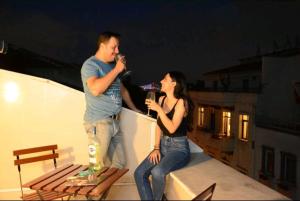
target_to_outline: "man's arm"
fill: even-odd
[[[132,100],[128,91],[125,86],[121,83],[121,94],[123,99],[129,108],[135,111],[136,112],[143,113],[138,109],[137,109]]]
[[[112,83],[120,72],[123,71],[124,67],[124,65],[122,62],[118,61],[115,67],[107,74],[103,77],[99,77],[93,76],[87,79],[87,85],[91,93],[95,96],[97,96],[103,93]]]

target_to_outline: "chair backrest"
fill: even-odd
[[[198,195],[193,199],[192,199],[193,201],[200,200],[211,200],[211,199],[213,195],[214,190],[216,185],[216,183],[214,183]]]
[[[52,159],[53,161],[54,168],[56,168],[57,164],[56,163],[56,158],[60,157],[59,156],[59,154],[54,151],[58,149],[57,145],[46,145],[48,146],[35,147],[24,149],[14,150],[13,152],[13,156],[16,156],[16,159],[14,161],[14,165],[18,166],[19,175],[21,191],[22,191],[22,197],[23,195],[22,182],[21,169],[21,165],[35,162],[48,160]],[[25,156],[22,155],[27,155],[27,157]],[[30,155],[30,156],[28,155],[29,153]],[[22,157],[22,158],[19,157],[23,156]]]

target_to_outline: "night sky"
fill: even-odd
[[[261,53],[267,53],[273,50],[274,44],[283,48],[289,43],[293,44],[300,40],[300,0],[262,0],[258,1],[242,0],[238,1],[220,0],[193,0],[161,1],[131,0],[127,1],[51,0],[0,0],[0,39],[15,45],[64,62],[82,64],[84,60],[95,53],[97,40],[99,32],[107,30],[118,32],[122,35],[120,51],[126,55],[129,69],[133,71],[132,81],[138,84],[144,84],[161,79],[164,73],[171,70],[180,70],[184,72],[190,82],[201,79],[201,74],[205,72],[238,64],[240,58],[255,56],[259,46]]]

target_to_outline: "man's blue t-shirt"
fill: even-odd
[[[93,76],[100,77],[104,76],[114,68],[114,64],[107,64],[99,60],[94,56],[92,56],[83,63],[81,70],[81,77],[83,84],[83,88],[85,93],[86,105],[86,109],[84,117],[84,120],[87,122],[93,123],[100,120],[112,115],[119,113],[121,109],[122,105],[122,99],[120,90],[121,86],[121,82],[119,78],[116,78],[110,86],[104,93],[97,96],[93,96],[89,90],[86,83],[87,79]]]

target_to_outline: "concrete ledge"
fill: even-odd
[[[290,199],[253,179],[241,173],[217,160],[201,152],[192,153],[191,161],[186,167],[171,173],[167,179],[166,196],[169,200],[191,200],[210,185],[216,183],[215,191],[212,199],[215,200],[290,200]]]
[[[203,151],[204,150],[192,141],[193,140],[188,139],[190,150],[191,153],[202,153]]]

